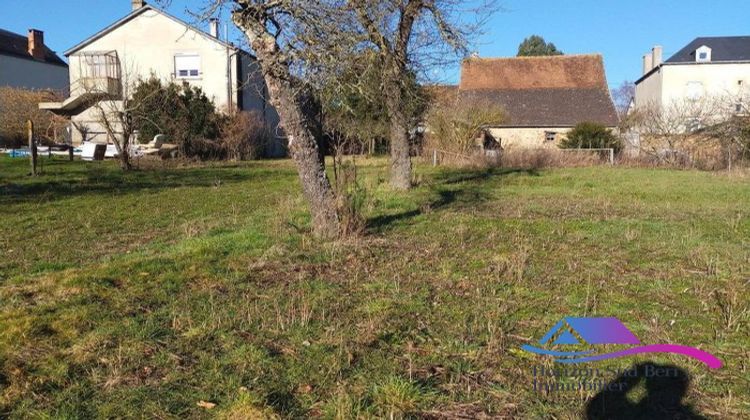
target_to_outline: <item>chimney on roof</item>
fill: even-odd
[[[653,66],[654,68],[660,66],[663,62],[663,47],[658,45],[655,45],[652,50],[653,62]]]
[[[131,2],[132,10],[135,11],[145,6],[146,5],[146,1],[144,0],[131,0]]]
[[[215,38],[219,38],[219,20],[216,18],[211,18],[209,22],[210,35]]]
[[[647,54],[643,56],[643,73],[644,75],[650,72],[653,68],[653,57],[652,53],[647,53]]]
[[[34,59],[41,60],[45,59],[44,36],[42,31],[34,29],[29,29],[28,34],[28,52]]]

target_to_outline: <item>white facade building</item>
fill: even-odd
[[[738,37],[697,38],[666,61],[662,61],[663,47],[657,46],[643,58],[643,75],[636,83],[636,89],[634,109],[638,110],[654,106],[664,108],[686,101],[693,102],[708,98],[718,98],[727,101],[727,106],[739,111],[748,105],[743,103],[750,94],[750,36]]]
[[[70,64],[70,97],[61,103],[40,104],[41,108],[62,114],[70,115],[73,123],[72,138],[74,145],[85,141],[106,142],[106,132],[99,122],[98,107],[91,106],[92,101],[107,101],[115,106],[123,93],[133,82],[154,76],[166,83],[173,82],[199,87],[220,111],[238,110],[258,112],[272,129],[277,129],[279,122],[278,115],[267,99],[267,90],[255,58],[252,54],[220,39],[217,21],[211,21],[209,32],[202,31],[142,1],[132,0],[133,12],[65,52]],[[284,154],[283,146],[279,144],[268,152],[273,155]]]

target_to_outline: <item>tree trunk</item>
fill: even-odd
[[[128,153],[124,151],[120,153],[120,165],[121,169],[125,171],[129,171],[132,170],[132,165],[130,161]]]
[[[293,78],[286,63],[280,62],[277,45],[271,36],[263,33],[260,27],[256,33],[251,27],[246,33],[257,56],[268,89],[270,102],[278,112],[281,124],[288,138],[290,154],[297,168],[304,195],[310,207],[312,219],[312,226],[316,235],[330,239],[336,238],[340,233],[340,222],[336,206],[335,194],[326,175],[318,144],[311,127],[314,122],[309,120],[302,107],[300,96],[292,83]]]
[[[130,162],[129,149],[129,135],[126,131],[121,135],[123,136],[122,143],[116,138],[117,133],[112,133],[111,138],[112,142],[115,147],[118,154],[118,159],[120,167],[123,171],[128,171],[132,170],[132,165]],[[122,126],[124,127],[124,123]]]
[[[319,148],[314,136],[305,123],[304,116],[296,102],[293,88],[286,82],[267,77],[266,82],[269,88],[272,103],[277,110],[283,127],[288,137],[290,154],[297,166],[298,172],[304,195],[310,206],[313,229],[317,235],[327,238],[336,238],[339,233],[339,220],[335,204],[335,197],[320,157]]]
[[[412,168],[410,154],[409,134],[408,119],[404,113],[402,107],[402,98],[401,89],[393,75],[389,75],[385,81],[386,106],[389,115],[390,131],[391,175],[390,183],[392,187],[398,190],[409,190],[412,186]]]

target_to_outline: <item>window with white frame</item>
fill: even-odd
[[[200,56],[196,54],[182,54],[180,55],[176,55],[174,59],[175,65],[175,77],[180,78],[196,78],[201,76],[201,63]]]

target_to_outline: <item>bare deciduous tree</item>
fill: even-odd
[[[743,153],[748,120],[746,109],[742,109],[746,100],[735,95],[711,95],[698,98],[675,100],[662,105],[654,104],[641,108],[628,117],[629,124],[645,138],[641,149],[662,161],[672,164],[689,157],[689,150],[723,150],[726,158],[726,164],[731,167],[733,156]]]
[[[740,96],[731,96],[724,99],[725,106],[721,107],[723,113],[718,117],[717,121],[704,131],[711,138],[715,139],[719,143],[725,154],[727,170],[732,171],[734,162],[748,157],[750,146],[750,105],[748,105],[748,98]]]
[[[448,52],[461,58],[467,52],[467,39],[478,31],[482,19],[475,24],[469,24],[469,18],[465,13],[470,11],[467,2],[452,0],[348,0],[348,5],[355,13],[358,21],[369,41],[377,50],[381,60],[383,92],[390,125],[391,171],[391,185],[397,189],[410,189],[412,179],[412,168],[410,156],[409,132],[411,128],[404,104],[410,102],[403,97],[409,94],[407,88],[409,72],[427,69],[436,63],[435,58],[444,63]],[[479,16],[487,17],[493,6],[493,2],[484,2],[481,6],[472,9]]]
[[[297,166],[304,194],[310,206],[314,229],[320,236],[333,237],[341,232],[334,192],[326,175],[316,136],[318,125],[308,107],[309,87],[317,82],[328,83],[357,51],[376,48],[383,62],[383,91],[391,125],[392,185],[403,190],[411,186],[411,165],[409,153],[409,126],[403,104],[404,78],[416,63],[426,64],[424,60],[414,60],[416,51],[427,51],[426,56],[444,56],[444,46],[459,54],[465,52],[465,38],[474,29],[459,23],[460,7],[465,3],[458,0],[318,0],[206,0],[206,6],[197,16],[207,18],[225,6],[230,6],[233,22],[243,32],[256,55],[261,72],[267,85],[271,103],[276,109],[289,141],[290,154]]]
[[[440,150],[466,155],[471,154],[477,147],[480,136],[488,126],[497,126],[507,121],[507,114],[502,107],[489,101],[481,100],[469,100],[458,98],[453,98],[442,103],[434,102],[427,116],[427,123],[428,127],[427,138],[430,145]]]
[[[611,94],[613,98],[616,109],[622,119],[626,116],[635,97],[635,84],[632,82],[627,80],[622,82],[618,88],[612,90]]]
[[[710,124],[717,114],[716,102],[705,98],[701,100],[681,100],[662,105],[652,104],[642,108],[630,117],[631,124],[648,140],[641,145],[644,151],[666,161],[671,161],[678,157],[679,153],[685,150],[686,142],[692,137],[697,130]]]
[[[318,235],[329,238],[336,237],[340,232],[340,222],[336,207],[335,195],[325,171],[313,127],[314,123],[305,109],[305,100],[299,79],[294,73],[294,66],[305,58],[298,55],[309,42],[311,34],[319,31],[318,24],[326,18],[326,4],[315,2],[283,0],[253,1],[249,0],[234,0],[232,16],[233,22],[244,32],[256,56],[269,91],[270,101],[277,111],[288,138],[290,155],[296,164],[304,195],[310,205],[313,229]]]
[[[135,72],[133,68],[119,68],[118,77],[114,79],[103,77],[86,78],[82,77],[79,82],[80,87],[90,99],[91,111],[95,120],[105,132],[108,142],[113,144],[117,152],[119,164],[122,170],[127,171],[134,169],[131,161],[132,149],[137,123],[135,119],[139,117],[138,109],[143,104],[142,100],[132,98],[139,80],[134,77]],[[159,92],[155,91],[150,94],[155,95]]]

